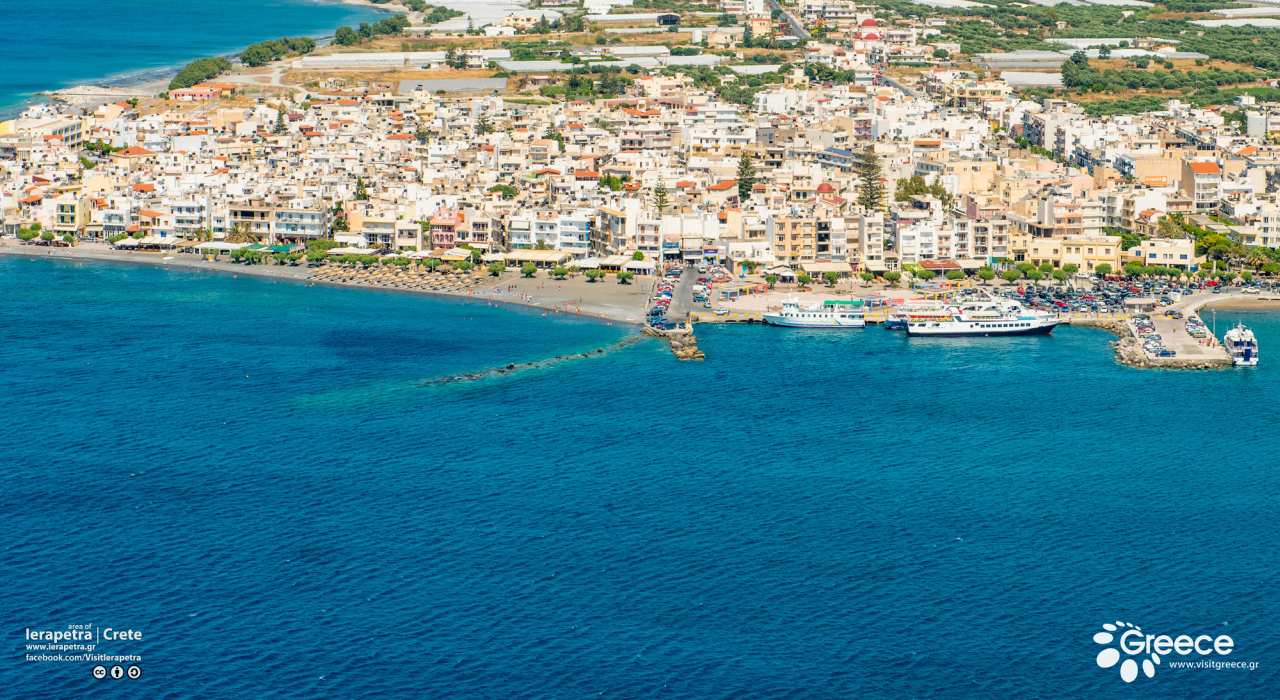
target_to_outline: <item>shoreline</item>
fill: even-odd
[[[154,97],[167,89],[170,82],[186,64],[202,56],[189,56],[176,64],[159,67],[141,68],[113,73],[99,78],[60,87],[52,87],[29,94],[11,105],[0,105],[0,121],[16,118],[25,110],[37,104],[57,102],[79,109],[90,110],[103,103],[134,97]],[[412,10],[396,1],[378,4],[365,0],[310,0],[316,4],[342,5],[365,8],[385,14],[408,14]],[[325,33],[298,34],[317,40],[317,47],[327,46],[334,37],[337,27]],[[255,42],[251,42],[228,52],[211,54],[211,56],[236,60],[240,52]],[[245,67],[236,63],[228,74],[233,74]],[[265,37],[256,41],[265,41],[278,37]]]
[[[628,309],[628,305],[598,300],[589,301],[580,297],[576,303],[563,295],[582,285],[578,280],[554,282],[550,289],[542,285],[551,281],[548,277],[514,279],[510,272],[498,278],[483,278],[484,282],[464,291],[436,290],[324,280],[312,277],[315,269],[307,266],[263,265],[244,265],[221,261],[209,261],[191,254],[173,254],[167,261],[164,254],[122,252],[107,248],[52,248],[18,245],[6,240],[0,242],[0,255],[26,258],[133,264],[156,267],[167,267],[253,277],[338,288],[417,294],[440,298],[508,306],[517,309],[583,317],[612,324],[640,327],[643,320],[645,295],[643,283],[632,285],[627,289],[637,297],[638,308]],[[533,291],[546,294],[541,298],[531,296],[528,302],[511,293],[494,293],[494,284],[528,287]],[[598,283],[592,286],[602,290],[610,283]]]

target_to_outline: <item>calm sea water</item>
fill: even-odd
[[[51,0],[32,2],[0,0],[0,23],[5,39],[0,44],[0,115],[13,112],[35,92],[111,78],[118,78],[181,66],[193,58],[230,53],[257,41],[288,35],[328,35],[339,26],[378,18],[386,14],[366,7],[345,5],[329,0],[216,0],[201,2],[179,2],[172,0]]]
[[[707,363],[678,363],[650,340],[608,356],[473,384],[422,386],[431,377],[603,346],[629,331],[601,323],[470,303],[125,265],[0,258],[0,458],[6,466],[0,497],[0,627],[7,637],[0,674],[19,696],[61,697],[114,687],[178,696],[435,697],[588,696],[989,697],[1274,696],[1280,659],[1278,570],[1280,323],[1268,314],[1218,314],[1248,320],[1259,332],[1264,364],[1253,370],[1178,373],[1130,370],[1114,364],[1102,332],[1065,328],[1047,338],[920,341],[882,330],[829,334],[751,327],[700,328]],[[1257,671],[1162,670],[1135,689],[1094,664],[1099,624],[1120,619],[1155,633],[1229,633]],[[144,655],[140,681],[94,681],[84,664],[23,664],[22,629],[73,623],[139,628],[146,639],[109,650]]]

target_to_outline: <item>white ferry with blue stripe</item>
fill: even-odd
[[[1050,334],[1059,322],[1057,314],[1028,309],[1018,301],[1005,299],[966,302],[948,307],[946,315],[935,315],[907,318],[907,331],[908,335],[941,337],[1043,335]]]

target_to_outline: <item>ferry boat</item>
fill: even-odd
[[[804,328],[862,328],[866,326],[863,300],[827,300],[820,304],[802,305],[798,301],[788,300],[783,302],[780,313],[764,313],[763,318],[766,323],[778,326]]]
[[[1051,333],[1059,322],[1056,314],[1028,309],[1018,301],[1005,299],[966,302],[949,306],[945,316],[930,316],[908,317],[907,334],[914,336],[937,336],[941,337],[978,336],[1042,335]]]
[[[886,330],[906,330],[909,321],[913,318],[920,319],[941,317],[942,318],[951,318],[946,305],[936,301],[913,301],[900,305],[888,313],[883,324]]]
[[[1242,324],[1238,324],[1233,328],[1227,331],[1224,337],[1224,346],[1230,355],[1235,366],[1256,366],[1258,362],[1258,345],[1253,332],[1247,327]]]

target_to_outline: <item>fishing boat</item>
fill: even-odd
[[[981,336],[1043,335],[1051,333],[1059,322],[1056,314],[1028,309],[1016,300],[1004,299],[987,299],[960,303],[949,306],[944,316],[930,316],[908,317],[907,333],[912,336],[934,336],[938,337]]]
[[[1227,331],[1224,337],[1224,346],[1230,355],[1235,366],[1256,366],[1258,362],[1258,345],[1253,331],[1239,322],[1235,327]]]
[[[860,328],[865,327],[864,301],[860,300],[826,300],[819,304],[802,305],[798,300],[788,300],[783,302],[781,312],[764,314],[763,318],[766,323],[777,326],[803,328]]]

